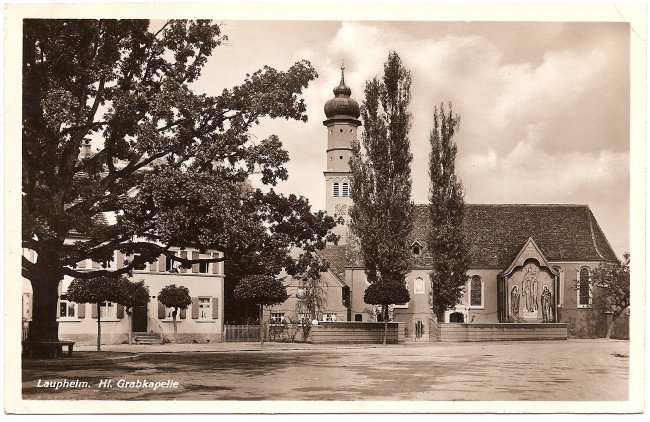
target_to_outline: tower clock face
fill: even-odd
[[[341,216],[347,216],[348,214],[348,205],[344,204],[336,204],[335,207],[335,214]]]

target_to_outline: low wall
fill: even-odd
[[[534,340],[567,340],[567,323],[477,323],[473,324],[465,323],[446,323],[438,325],[438,337],[440,342],[467,342],[490,341],[511,341]]]
[[[310,334],[310,339],[313,344],[382,344],[384,333],[384,323],[366,322],[322,322],[318,325],[312,327]],[[405,343],[404,323],[393,322],[389,322],[387,333],[387,344],[392,344]]]

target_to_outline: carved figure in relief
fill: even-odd
[[[514,285],[511,290],[511,317],[515,320],[517,320],[519,315],[519,310],[520,296],[517,285]]]
[[[541,295],[542,313],[543,318],[543,322],[553,322],[552,309],[552,295],[547,285],[543,285],[543,291]]]
[[[524,296],[524,304],[526,311],[532,313],[538,311],[538,306],[537,297],[538,287],[537,272],[535,266],[530,263],[525,269],[524,277],[522,283],[522,293]]]

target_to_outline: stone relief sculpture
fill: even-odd
[[[543,291],[541,295],[542,312],[543,322],[553,322],[552,307],[552,295],[547,285],[543,285]]]
[[[520,296],[517,285],[514,285],[511,290],[511,317],[516,321],[518,318],[519,314],[519,310]]]
[[[538,291],[537,268],[532,264],[526,265],[524,277],[522,283],[522,293],[524,297],[524,301],[525,311],[530,314],[536,314],[538,310],[538,303],[537,299]]]

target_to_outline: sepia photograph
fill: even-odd
[[[6,101],[16,108],[5,117],[5,364],[17,376],[5,378],[5,413],[255,413],[270,411],[283,413],[642,412],[644,395],[645,165],[645,78],[646,9],[632,6],[614,13],[613,4],[534,8],[523,3],[500,15],[487,5],[453,9],[434,4],[384,5],[369,13],[367,3],[335,2],[309,6],[263,3],[260,9],[172,4],[167,14],[134,5],[97,6],[48,5],[41,11],[15,6],[5,12],[5,70]],[[156,410],[146,404],[152,401],[170,401]]]

